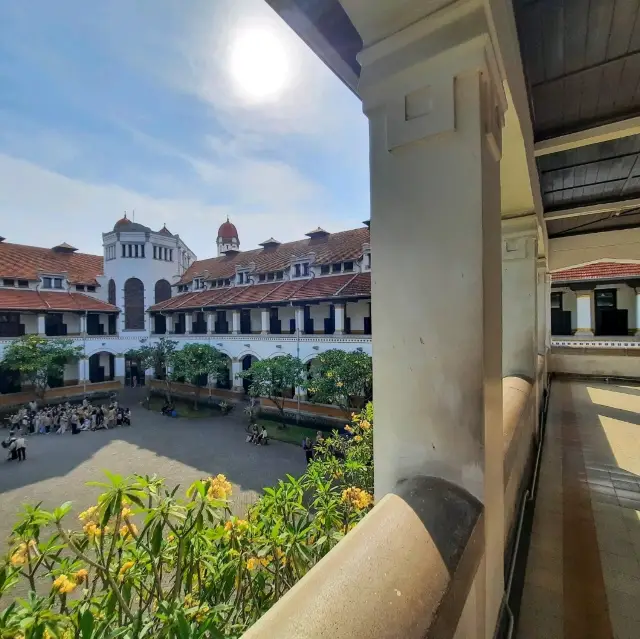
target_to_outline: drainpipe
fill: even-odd
[[[83,335],[83,354],[88,366],[88,360],[86,357],[86,342],[88,319],[88,311],[85,310],[85,321]],[[85,365],[85,373],[83,377],[83,395],[86,399],[86,384],[87,368]]]

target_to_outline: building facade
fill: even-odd
[[[182,239],[164,226],[157,232],[124,216],[103,237],[103,256],[85,255],[65,243],[49,249],[0,242],[0,354],[17,337],[30,334],[69,338],[84,349],[86,359],[67,364],[63,380],[52,380],[52,384],[73,384],[111,380],[127,381],[133,376],[144,378],[135,361],[130,361],[124,354],[145,342],[167,336],[183,344],[193,341],[210,343],[229,357],[229,374],[217,382],[221,387],[244,391],[237,374],[257,360],[288,352],[309,363],[317,354],[331,348],[360,349],[371,354],[371,257],[368,227],[332,234],[319,228],[307,234],[306,239],[283,244],[270,237],[257,249],[241,252],[238,231],[228,219],[220,227],[216,241],[217,257],[199,261]],[[0,373],[0,394],[18,390],[17,374],[3,369]]]

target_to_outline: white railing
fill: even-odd
[[[633,348],[640,348],[640,337],[633,337],[615,337],[573,338],[569,337],[560,339],[556,338],[552,338],[551,343],[551,347],[586,348],[601,348],[605,349],[618,348],[622,349]]]

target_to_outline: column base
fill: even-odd
[[[335,335],[341,336],[344,335],[344,331],[340,330],[335,330],[334,332],[334,336]]]
[[[261,331],[261,333],[259,334],[263,335],[267,335],[270,333],[267,331]]]
[[[577,337],[594,337],[594,332],[588,329],[577,329],[575,333],[573,334]]]

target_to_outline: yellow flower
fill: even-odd
[[[225,499],[232,494],[232,487],[231,483],[227,481],[226,477],[222,474],[218,474],[215,478],[211,477],[207,480],[210,484],[207,492],[207,496],[210,500],[217,499]]]
[[[188,608],[195,606],[193,605],[198,605],[199,601],[196,597],[194,597],[192,593],[187,593],[184,598],[184,606]]]
[[[227,532],[231,531],[233,528],[233,522],[230,520],[225,523],[224,527]]]
[[[356,487],[351,487],[344,490],[342,494],[342,502],[350,505],[356,509],[359,510],[365,509],[373,503],[373,497],[368,492]]]
[[[87,522],[92,519],[98,510],[98,506],[92,506],[84,511],[80,513],[78,517],[81,522]]]
[[[233,518],[224,523],[225,531],[230,532],[234,530],[239,534],[247,531],[249,526],[248,522],[245,520]]]
[[[264,567],[267,567],[270,563],[272,559],[271,557],[264,557],[259,560],[260,564]]]
[[[194,616],[194,617],[197,622],[202,622],[209,611],[210,609],[208,605],[207,604],[203,604],[196,612]]]
[[[344,386],[343,382],[339,381],[338,381],[336,385],[336,386],[340,388]]]
[[[364,430],[369,430],[371,427],[371,423],[367,420],[362,420],[359,425]]]
[[[119,533],[122,538],[127,538],[132,535],[137,537],[138,533],[138,530],[134,523],[129,523],[128,525],[124,525],[120,528]]]
[[[127,572],[134,566],[134,562],[132,561],[126,561],[122,566],[120,569],[119,574],[120,581],[123,581]]]
[[[349,433],[351,433],[353,432],[353,428],[351,426],[347,425],[345,425],[344,430]]]
[[[336,479],[340,479],[343,475],[342,471],[338,470],[333,473],[333,478]]]
[[[88,570],[84,569],[79,569],[81,570],[76,571],[73,576],[77,583],[81,583],[84,581],[88,580]]]
[[[27,561],[29,556],[33,556],[37,554],[37,545],[35,540],[29,540],[29,543],[21,542],[11,555],[10,562],[14,567],[23,566]]]
[[[130,516],[131,512],[132,512],[130,508],[126,507],[123,507],[121,511],[121,518],[124,519],[125,519]]]
[[[362,437],[360,435],[356,435],[354,438],[355,443],[356,442],[360,442],[362,441]]]
[[[256,569],[260,563],[258,559],[254,557],[250,557],[246,563],[246,566],[248,570],[252,571]]]
[[[328,371],[326,374],[327,378],[329,378],[329,379],[333,378],[333,373],[332,371]]]
[[[72,592],[77,586],[76,582],[65,575],[61,575],[55,579],[53,583],[53,589],[59,593],[64,594]]]
[[[19,550],[16,550],[11,556],[10,561],[12,566],[17,567],[24,565],[27,561],[27,557],[26,553]]]

